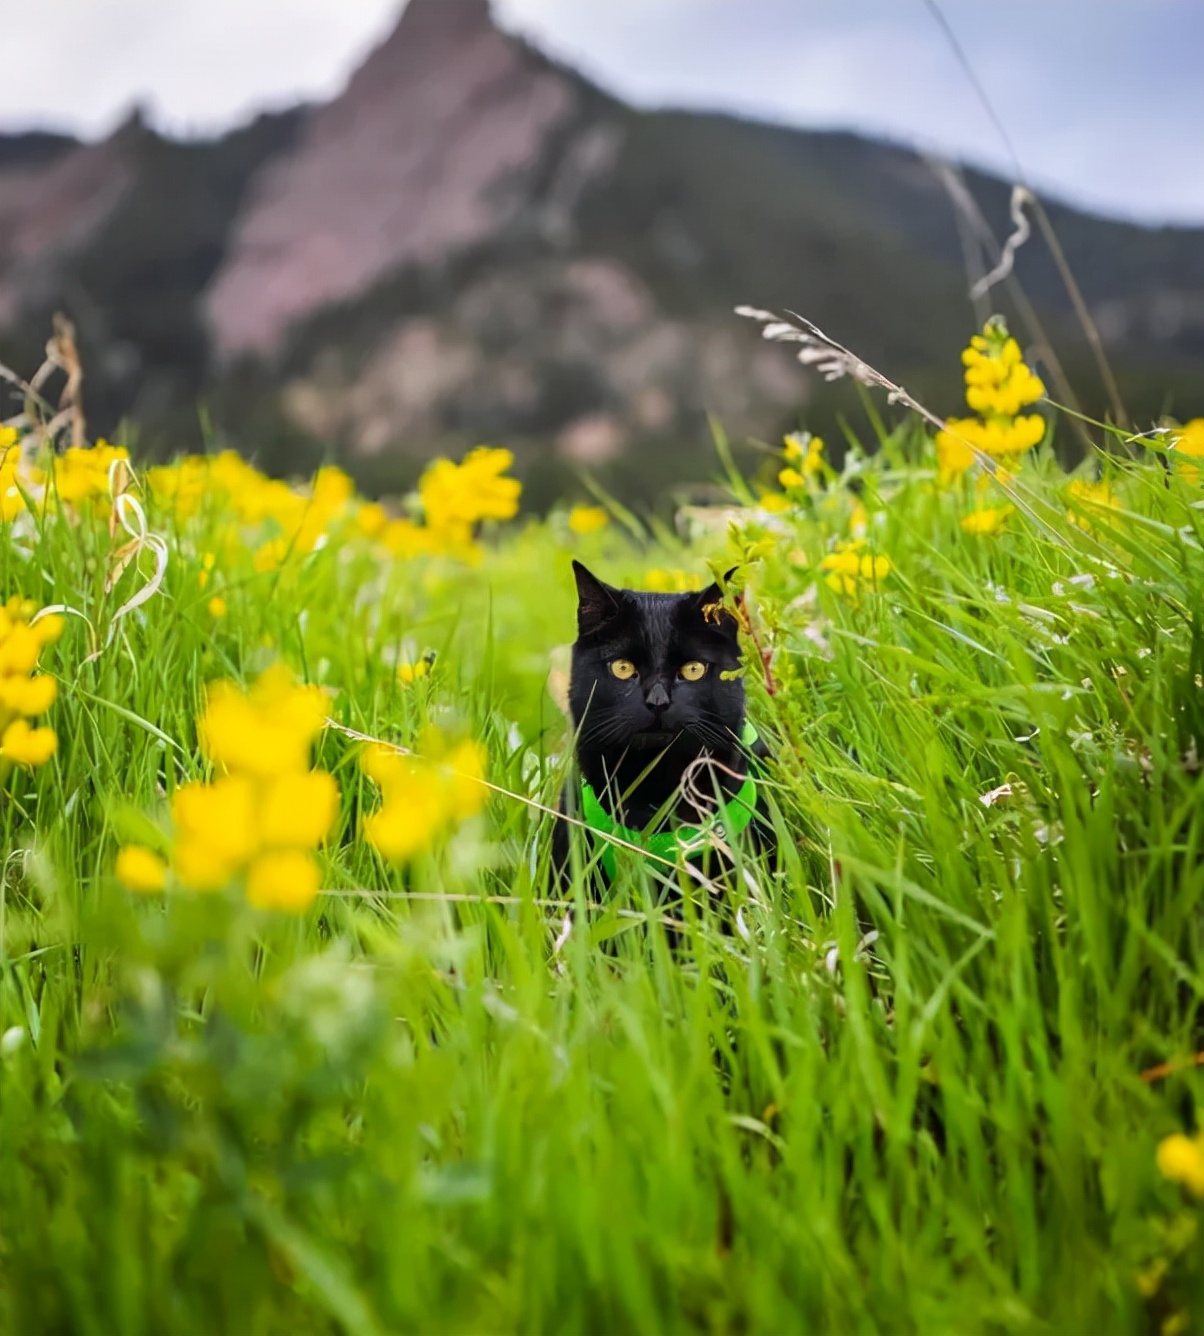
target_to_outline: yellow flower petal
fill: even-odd
[[[415,784],[404,793],[387,797],[380,810],[364,820],[364,834],[383,857],[392,862],[405,862],[430,848],[445,824],[446,812],[438,784]]]
[[[337,812],[339,797],[337,784],[332,776],[322,770],[298,774],[286,774],[270,782],[263,795],[260,811],[260,838],[264,846],[271,848],[285,847],[308,848],[316,847],[328,834]]]
[[[312,743],[324,726],[326,695],[318,688],[296,685],[287,668],[279,665],[265,672],[249,692],[243,692],[233,683],[222,680],[209,688],[207,706],[200,723],[201,746],[212,761],[230,771],[265,778],[286,772],[308,770]]]
[[[57,738],[53,729],[45,727],[33,728],[23,719],[17,719],[9,724],[0,741],[0,756],[16,764],[35,767],[47,763],[57,750]]]
[[[1159,1143],[1156,1155],[1158,1169],[1166,1179],[1182,1185],[1195,1195],[1204,1198],[1204,1138],[1190,1138],[1182,1134],[1172,1134]]]
[[[473,741],[465,741],[452,749],[443,760],[442,767],[448,788],[448,808],[453,817],[462,820],[477,814],[484,808],[488,798],[488,790],[484,784],[486,753],[480,745]]]
[[[247,877],[247,898],[252,905],[260,909],[299,913],[304,912],[314,901],[320,888],[320,875],[318,866],[309,854],[299,850],[287,849],[263,854],[252,863]]]
[[[64,628],[64,618],[58,614],[47,614],[30,623],[30,628],[37,639],[40,646],[44,647],[58,640]]]
[[[0,706],[15,714],[33,716],[46,712],[54,702],[57,692],[57,683],[54,678],[41,674],[31,677],[19,676],[0,679]]]
[[[1174,433],[1171,445],[1175,455],[1193,458],[1204,458],[1204,418],[1197,418],[1188,422]]]
[[[219,861],[237,868],[247,862],[259,847],[255,790],[250,780],[242,776],[230,775],[208,784],[196,782],[185,785],[176,791],[172,803],[172,817],[178,834],[184,842],[209,847]]]
[[[128,889],[143,893],[155,893],[163,890],[166,882],[167,864],[158,854],[145,847],[133,845],[122,848],[117,856],[115,870],[118,880]]]
[[[419,492],[429,528],[433,531],[460,536],[465,529],[484,519],[505,520],[517,514],[521,487],[517,480],[500,476],[513,465],[513,455],[509,450],[481,447],[470,452],[459,465],[445,459],[434,460],[420,479]]]
[[[603,529],[609,523],[609,515],[603,507],[578,505],[571,509],[568,516],[568,526],[571,532],[578,535],[586,535]]]
[[[34,671],[43,644],[45,632],[39,633],[38,628],[21,621],[12,626],[8,634],[0,643],[0,676],[28,674]]]
[[[360,765],[364,774],[386,792],[391,788],[406,783],[416,764],[415,759],[404,755],[389,746],[372,744],[360,756]]]
[[[1005,524],[1016,508],[1009,504],[997,507],[976,509],[965,516],[960,520],[960,527],[968,533],[979,535],[989,535],[998,532]]]
[[[285,538],[275,538],[264,543],[256,549],[252,561],[253,568],[258,572],[265,573],[277,570],[292,554],[295,549],[293,544]]]
[[[237,863],[224,856],[221,851],[202,838],[177,840],[173,847],[171,856],[172,866],[179,881],[188,889],[199,892],[214,892],[222,890],[233,881],[239,870]]]
[[[362,504],[356,513],[355,522],[361,533],[370,538],[377,538],[385,528],[388,522],[388,515],[382,506],[374,502]]]
[[[697,577],[681,569],[669,569],[653,568],[646,573],[643,582],[643,587],[650,592],[667,593],[677,593],[694,591],[702,588],[702,581]]]

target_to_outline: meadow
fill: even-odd
[[[871,398],[840,452],[803,433],[765,450],[755,478],[740,477],[718,438],[715,472],[729,503],[651,520],[605,499],[527,517],[504,450],[433,463],[413,498],[366,502],[336,468],[285,484],[222,452],[143,470],[105,442],[50,452],[33,412],[0,432],[0,807],[0,1331],[126,1334],[615,1332],[1186,1333],[1204,1330],[1204,973],[1204,801],[1204,421],[1132,436],[1091,424],[1094,453],[1067,471],[1054,447],[1072,427],[995,324],[966,352],[967,416],[935,432],[913,415],[886,429]],[[729,568],[745,635],[750,714],[775,754],[766,786],[783,846],[779,864],[744,860],[735,887],[709,885],[628,859],[607,898],[584,869],[563,889],[548,874],[548,843],[572,742],[556,700],[561,647],[574,634],[573,557],[615,584],[664,590],[700,586]]]

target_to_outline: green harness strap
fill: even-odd
[[[590,784],[583,779],[581,787],[582,816],[590,829],[604,836],[611,836],[637,846],[648,856],[675,862],[678,855],[696,852],[713,835],[726,840],[738,836],[751,822],[755,813],[757,793],[755,781],[750,773],[739,790],[720,805],[715,814],[699,827],[681,827],[650,834],[622,826],[604,809]],[[613,879],[616,872],[615,846],[609,839],[593,841],[601,847],[599,860],[607,875]],[[759,737],[751,723],[745,723],[741,738],[742,744],[750,750]]]

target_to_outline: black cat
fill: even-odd
[[[713,850],[745,838],[757,849],[772,844],[772,829],[758,803],[754,758],[769,754],[746,722],[737,620],[723,605],[723,593],[717,583],[698,593],[654,594],[613,588],[573,561],[578,593],[578,638],[573,646],[569,697],[581,786],[565,796],[564,808],[589,824],[601,870],[612,877],[617,853],[606,832],[672,863],[679,849],[714,870]],[[569,865],[568,823],[556,822],[552,861],[562,878]]]

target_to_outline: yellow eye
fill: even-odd
[[[707,665],[700,661],[690,661],[683,664],[679,670],[679,675],[688,682],[695,682],[704,677],[707,671]]]
[[[635,666],[631,661],[624,659],[617,659],[610,662],[609,667],[612,675],[621,680],[626,681],[636,676],[637,670]]]

